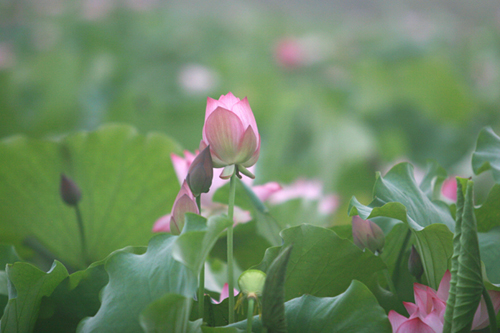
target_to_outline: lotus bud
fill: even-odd
[[[81,192],[79,188],[75,182],[70,178],[63,174],[61,174],[60,189],[60,193],[61,197],[66,204],[72,206],[76,206],[81,199]]]
[[[191,212],[192,213],[199,214],[199,211],[193,195],[190,190],[188,185],[186,181],[184,181],[178,194],[174,202],[171,215],[169,226],[170,232],[175,235],[179,235],[181,233],[185,223],[185,213]]]
[[[373,222],[369,220],[363,220],[358,216],[354,216],[352,222],[352,231],[354,244],[356,244],[359,248],[363,249],[367,248],[376,255],[382,253],[383,248],[385,243],[385,236],[383,232],[378,225]]]
[[[209,190],[212,183],[213,173],[213,165],[211,156],[210,151],[210,146],[208,146],[199,153],[193,161],[190,167],[187,175],[186,180],[195,198],[203,193],[207,193]]]
[[[238,280],[238,284],[242,293],[247,297],[251,297],[256,298],[262,295],[262,291],[263,291],[266,278],[266,274],[263,271],[251,269],[246,271],[241,274]]]
[[[420,255],[419,254],[415,248],[413,244],[411,250],[411,251],[408,262],[408,267],[410,274],[414,276],[419,282],[424,271]]]
[[[240,100],[230,92],[226,95],[222,95],[218,101],[208,97],[205,118],[200,148],[200,152],[209,145],[214,168],[225,168],[220,177],[224,179],[229,178],[235,171],[239,176],[239,172],[253,179],[255,177],[247,168],[252,166],[257,162],[260,151],[260,137],[255,119],[247,99]]]

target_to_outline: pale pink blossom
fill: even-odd
[[[422,332],[441,333],[444,325],[444,317],[449,291],[451,275],[448,269],[441,280],[437,293],[433,288],[417,283],[414,284],[414,289],[415,303],[402,302],[411,317],[407,318],[397,313],[393,310],[390,311],[388,316],[392,326],[394,333],[417,333]],[[486,308],[486,304],[482,296],[481,301],[475,314],[472,325],[472,330],[477,330],[487,327],[489,323],[489,319]],[[500,308],[500,292],[494,291],[488,291],[496,314]]]
[[[212,300],[215,304],[219,304],[223,302],[223,300],[229,297],[229,288],[228,283],[225,283],[222,289],[219,300],[212,299]],[[233,295],[236,296],[239,292],[237,289],[233,288],[234,290]]]
[[[224,168],[220,178],[230,178],[236,168],[240,172],[252,178],[253,174],[246,169],[252,166],[257,162],[260,152],[260,137],[254,116],[246,97],[242,101],[230,92],[226,95],[223,95],[217,100],[208,97],[207,102],[205,118],[205,122],[203,128],[202,139],[200,143],[200,151],[209,145],[212,156],[213,163],[215,168]]]
[[[213,70],[204,66],[197,64],[189,64],[181,67],[178,77],[178,81],[180,85],[186,93],[191,94],[205,94],[213,90],[217,85],[219,80],[217,73]]]
[[[184,181],[178,194],[175,200],[173,205],[171,214],[162,217],[156,221],[153,228],[153,232],[170,232],[178,236],[181,233],[185,223],[185,213],[191,212],[192,213],[199,214],[199,211],[193,195],[186,181]]]
[[[274,55],[277,62],[280,66],[290,69],[311,65],[323,60],[331,53],[333,44],[322,36],[317,34],[308,34],[308,35],[297,37],[286,37],[281,39],[275,44]]]
[[[213,195],[217,190],[229,182],[229,180],[222,179],[214,175],[212,179],[212,184],[208,193],[201,195],[201,207],[203,216],[210,216],[227,213],[227,205],[213,201]],[[188,171],[191,165],[198,153],[194,154],[186,150],[183,157],[175,154],[171,154],[171,159],[175,172],[180,184],[187,177]],[[262,201],[266,201],[272,194],[281,190],[281,186],[275,182],[270,182],[262,185],[252,186],[253,180],[249,178],[245,177],[241,180],[253,190],[258,198]],[[234,210],[234,218],[235,224],[249,222],[252,218],[250,212],[243,210],[235,205]],[[170,214],[159,218],[156,222],[152,232],[166,231],[170,231],[167,225],[170,221]],[[249,167],[250,172],[254,172],[254,167]]]
[[[283,189],[270,195],[269,200],[270,204],[277,205],[290,200],[299,199],[310,201],[319,201],[318,210],[321,214],[328,215],[333,213],[337,208],[339,204],[338,196],[333,194],[325,195],[323,191],[323,185],[321,181],[315,180],[298,179],[293,183],[289,185],[283,186]]]
[[[457,187],[456,178],[454,177],[450,177],[445,180],[442,185],[441,191],[443,196],[450,200],[455,201],[457,200]]]

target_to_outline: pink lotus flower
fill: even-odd
[[[453,201],[457,201],[457,187],[456,178],[454,177],[449,177],[443,182],[441,190],[443,196]]]
[[[246,96],[242,101],[230,92],[226,95],[222,95],[218,101],[208,97],[206,110],[205,121],[200,148],[202,150],[209,145],[211,151],[213,163],[215,168],[220,168],[225,167],[220,177],[227,180],[234,173],[235,169],[248,176],[254,178],[253,174],[246,169],[252,166],[257,162],[260,151],[260,138],[256,122]]]
[[[437,292],[430,287],[417,283],[414,284],[414,288],[415,304],[407,302],[402,302],[410,315],[409,319],[392,310],[390,311],[388,316],[392,326],[394,333],[420,333],[424,332],[437,333],[441,333],[444,325],[444,315],[448,296],[451,277],[451,273],[447,270],[441,281]],[[489,318],[483,296],[473,319],[472,330],[476,330],[484,328],[489,325]],[[488,291],[491,298],[496,314],[500,308],[500,292],[494,291]]]
[[[213,195],[219,188],[225,185],[229,181],[217,177],[213,177],[209,192],[201,196],[201,207],[203,216],[211,216],[227,212],[227,205],[219,203],[213,201]],[[171,158],[177,177],[180,183],[187,177],[188,171],[196,156],[188,151],[184,151],[184,157],[173,154],[171,154]],[[243,178],[242,180],[246,185],[250,186],[260,200],[265,202],[272,194],[281,190],[281,186],[277,182],[272,182],[256,186],[252,186],[253,180],[249,178]],[[153,232],[170,232],[170,214],[158,219],[155,223],[153,228]],[[250,221],[252,218],[249,212],[235,206],[234,209],[234,219],[236,224]],[[253,166],[248,169],[253,173]]]
[[[281,191],[277,191],[269,197],[269,202],[274,205],[280,204],[287,201],[297,199],[303,199],[309,201],[319,200],[318,210],[321,214],[326,215],[332,214],[337,208],[339,204],[338,196],[333,194],[325,195],[323,192],[323,186],[321,182],[317,180],[298,179],[298,180],[291,184],[283,187]]]
[[[219,304],[223,302],[223,300],[229,297],[229,290],[228,283],[225,283],[223,286],[220,296],[219,301],[212,299],[215,304]],[[237,289],[233,288],[234,290],[233,295],[235,296],[239,293]]]
[[[190,190],[185,180],[174,202],[172,209],[172,213],[165,216],[156,221],[153,228],[153,232],[162,232],[160,231],[170,232],[175,235],[179,235],[184,227],[185,221],[185,213],[191,212],[199,215],[199,211],[193,195]]]

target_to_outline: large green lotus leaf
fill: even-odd
[[[81,132],[52,140],[37,140],[19,136],[6,139],[0,142],[0,195],[0,229],[0,241],[15,244],[21,255],[30,255],[24,243],[39,244],[63,262],[75,268],[82,268],[93,262],[104,258],[113,251],[129,245],[144,246],[152,236],[151,229],[155,219],[168,212],[179,187],[169,156],[176,146],[170,138],[160,134],[140,135],[132,127],[121,125],[107,125],[93,132]],[[63,203],[59,195],[60,173],[65,173],[75,181],[81,189],[82,197],[79,205],[83,219],[89,259],[85,259],[82,254],[79,232],[74,210]]]
[[[81,320],[86,317],[95,315],[99,309],[101,304],[99,295],[101,290],[108,282],[108,275],[104,268],[106,259],[93,263],[87,270],[78,271],[65,278],[57,287],[50,296],[43,298],[40,307],[40,312],[35,327],[35,332],[75,332],[78,325]],[[119,251],[142,254],[146,251],[146,247],[128,247]]]
[[[201,333],[202,318],[194,322],[189,322],[185,316],[188,314],[182,310],[188,306],[192,300],[180,295],[170,293],[151,303],[140,315],[140,323],[145,333],[175,332],[178,333]]]
[[[478,137],[475,151],[472,156],[472,165],[474,173],[479,174],[490,169],[497,184],[500,183],[500,137],[496,135],[490,127],[488,127],[481,130]]]
[[[479,247],[481,255],[481,259],[484,263],[488,278],[492,283],[496,284],[500,284],[500,267],[499,263],[500,253],[500,226],[492,229],[486,233],[478,233]]]
[[[373,332],[388,333],[392,332],[391,325],[383,308],[381,308],[376,299],[367,287],[361,282],[353,280],[346,291],[335,297],[326,297],[322,298],[309,295],[304,295],[298,298],[293,299],[285,303],[285,310],[289,333],[305,333],[309,332],[313,333],[330,332]],[[256,333],[263,332],[262,324],[257,315],[253,321],[252,332]],[[246,320],[229,326],[241,329],[246,328]]]
[[[429,194],[435,190],[426,190],[427,194],[417,185],[413,175],[413,167],[407,163],[402,163],[395,166],[383,177],[379,175],[374,188],[374,200],[367,206],[363,205],[353,197],[350,204],[349,215],[360,215],[363,219],[386,218],[392,225],[396,221],[400,221],[408,225],[416,237],[417,250],[421,256],[427,281],[432,288],[437,289],[440,281],[447,268],[447,263],[453,252],[452,239],[453,235],[450,230],[454,230],[454,220],[447,205],[442,202],[429,199]],[[436,176],[439,177],[439,171]]]
[[[256,267],[266,272],[272,262],[284,248],[293,243],[293,248],[287,269],[285,281],[285,301],[307,294],[320,297],[329,297],[338,295],[347,289],[353,279],[360,280],[366,284],[373,285],[373,276],[376,272],[386,268],[382,260],[368,251],[362,251],[350,241],[338,237],[333,231],[323,228],[305,224],[300,226],[284,229],[281,233],[284,243],[281,248],[276,247],[268,249],[262,262]]]
[[[3,314],[1,321],[1,332],[32,332],[39,313],[40,305],[43,296],[49,296],[64,278],[68,277],[68,273],[64,265],[56,261],[47,273],[28,263],[18,262],[7,266],[6,272],[9,280],[8,284],[9,300]]]
[[[500,184],[495,184],[490,191],[486,199],[480,207],[475,208],[474,212],[477,220],[477,227],[479,232],[487,232],[491,229],[495,227],[500,226]]]
[[[200,267],[200,262],[207,256],[211,249],[210,244],[214,244],[220,233],[229,224],[226,218],[213,217],[208,224],[205,219],[194,214],[186,214],[186,231],[179,236],[172,236],[168,234],[161,234],[151,239],[146,253],[138,255],[123,251],[118,251],[108,258],[104,264],[110,280],[101,292],[102,303],[98,312],[92,317],[85,318],[78,326],[78,332],[135,332],[140,331],[139,314],[151,304],[166,294],[175,294],[185,297],[187,301],[178,310],[177,317],[183,320],[179,325],[187,325],[192,298],[197,288],[199,271],[193,270]],[[182,260],[186,265],[174,259],[174,252],[176,257]],[[193,254],[192,249],[197,249],[197,254]],[[165,306],[161,301],[159,307]],[[185,254],[180,252],[187,250]]]

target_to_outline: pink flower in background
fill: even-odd
[[[293,38],[284,38],[278,42],[275,48],[275,57],[278,64],[284,67],[291,68],[300,67],[304,64],[305,58],[304,52],[302,46],[297,39]]]
[[[170,232],[175,235],[180,234],[184,226],[185,222],[185,213],[191,212],[192,213],[199,214],[199,211],[193,195],[190,190],[185,180],[174,202],[172,209],[172,213],[163,217],[156,221],[153,228],[153,232]]]
[[[320,35],[316,34],[310,34],[300,37],[286,37],[278,41],[275,46],[274,55],[277,63],[281,66],[290,69],[311,65],[320,61],[327,57],[331,53],[332,45],[327,39]]]
[[[449,292],[451,273],[447,270],[441,281],[437,292],[433,289],[427,286],[417,283],[414,284],[414,288],[415,304],[407,302],[402,302],[410,315],[409,319],[392,310],[390,311],[388,316],[392,326],[394,333],[421,333],[419,332],[441,333],[444,325],[444,315]],[[472,327],[473,330],[481,329],[487,327],[489,323],[489,320],[484,299],[482,296],[480,304],[474,316]],[[490,295],[496,314],[500,308],[500,292],[494,291],[487,291]]]
[[[86,20],[94,21],[106,18],[111,11],[112,11],[115,6],[115,0],[82,0],[82,15]]]
[[[213,90],[218,84],[219,79],[217,73],[211,69],[201,65],[197,64],[188,64],[181,68],[178,76],[178,80],[179,84],[187,94],[205,94]]]
[[[225,283],[222,289],[220,296],[219,301],[212,299],[215,304],[219,304],[223,302],[223,300],[229,297],[229,290],[228,283]],[[234,290],[233,295],[236,296],[239,292],[237,289],[233,288]]]
[[[302,199],[308,201],[312,201],[319,200],[318,209],[321,214],[328,215],[333,213],[337,208],[339,204],[338,196],[332,194],[326,195],[323,192],[323,184],[317,180],[298,179],[298,180],[288,186],[284,186],[282,190],[274,193],[269,197],[269,202],[274,205],[280,204],[287,201],[297,199]]]
[[[201,202],[202,214],[205,216],[209,216],[227,212],[227,205],[219,203],[213,201],[213,195],[218,189],[230,181],[228,180],[224,180],[214,175],[209,192],[201,196]],[[171,158],[176,175],[180,183],[186,178],[189,169],[191,165],[198,153],[194,154],[188,151],[184,151],[184,157],[173,154],[171,154]],[[252,186],[253,180],[245,177],[241,180],[247,185],[250,186],[257,196],[262,201],[266,201],[272,194],[281,190],[281,187],[278,183],[274,182],[267,183],[262,185]],[[234,209],[234,217],[235,223],[244,223],[250,221],[251,217],[250,213],[235,206]],[[158,219],[155,223],[153,230],[153,232],[170,231],[166,226],[170,220],[170,215],[166,215]],[[253,166],[248,169],[253,172]]]
[[[449,177],[443,182],[441,190],[443,196],[453,201],[457,201],[457,187],[456,178],[454,177]]]
[[[256,122],[246,96],[242,101],[230,92],[226,95],[222,95],[218,101],[208,97],[207,102],[205,120],[200,147],[201,150],[210,145],[213,163],[215,168],[225,168],[219,177],[226,179],[230,178],[234,171],[236,166],[240,172],[252,178],[254,176],[246,168],[253,166],[257,162],[260,151],[260,138]]]

